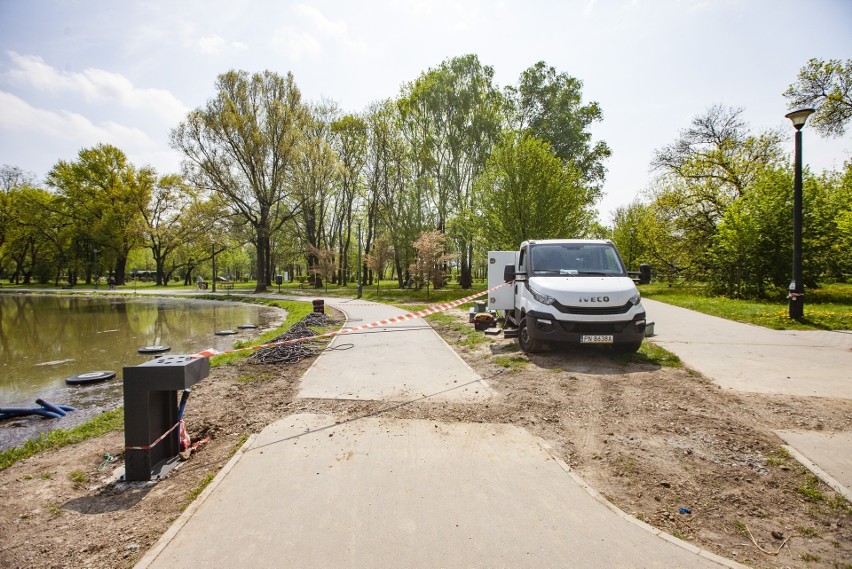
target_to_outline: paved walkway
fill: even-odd
[[[482,567],[712,567],[739,566],[660,532],[617,510],[589,488],[542,441],[515,426],[390,419],[377,415],[337,424],[332,416],[303,414],[283,418],[252,438],[137,566],[141,568],[220,567],[366,567],[459,568]],[[427,396],[473,402],[487,399],[492,392],[434,331],[416,329],[402,332],[341,336],[334,343],[354,343],[352,350],[323,353],[306,375],[301,396],[361,399],[375,397],[394,400]],[[376,303],[328,301],[346,313],[354,325],[399,313]]]
[[[852,331],[777,331],[723,319],[643,298],[649,320],[655,322],[655,335],[653,341],[679,356],[683,362],[725,388],[743,392],[846,399],[852,399]],[[852,502],[852,432],[799,431],[777,431],[793,456],[839,493]]]
[[[852,399],[852,331],[841,332],[821,331],[776,331],[752,325],[739,323],[643,298],[649,321],[655,321],[654,342],[679,356],[685,364],[709,377],[723,387],[739,391],[749,392]]]

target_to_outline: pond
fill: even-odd
[[[170,354],[190,354],[209,347],[222,351],[232,348],[235,341],[254,338],[263,331],[280,325],[287,313],[279,309],[251,304],[174,298],[144,298],[117,296],[103,296],[0,294],[0,407],[36,407],[35,399],[79,408],[62,419],[44,419],[34,416],[0,421],[0,449],[6,449],[51,428],[69,428],[122,403],[122,367],[141,364],[153,356],[138,354],[138,349],[145,346],[166,345],[171,347]],[[76,386],[66,384],[67,377],[101,370],[118,372],[115,379],[100,383]],[[222,336],[214,332],[234,329],[238,334]],[[256,329],[238,329],[242,325],[255,325]]]

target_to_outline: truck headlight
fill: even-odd
[[[641,300],[641,293],[637,292],[636,294],[632,296],[629,300],[631,304],[635,306],[639,304]]]
[[[556,300],[556,299],[547,295],[541,293],[537,291],[533,288],[529,286],[529,290],[534,299],[540,303],[546,305],[552,305]]]

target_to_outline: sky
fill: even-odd
[[[324,1],[258,0],[0,0],[0,164],[16,165],[41,180],[58,160],[74,161],[79,151],[105,142],[121,148],[136,166],[151,165],[160,173],[179,172],[181,156],[168,143],[169,132],[192,110],[214,97],[216,76],[229,70],[292,72],[305,101],[334,100],[344,112],[364,112],[370,103],[399,95],[402,86],[449,58],[472,53],[493,69],[497,86],[516,85],[522,71],[540,61],[583,81],[583,102],[598,101],[605,117],[591,128],[595,140],[605,140],[612,150],[599,216],[607,224],[614,210],[643,195],[655,175],[648,168],[655,151],[675,141],[691,119],[716,103],[744,109],[742,116],[754,132],[780,127],[793,149],[793,128],[784,116],[789,110],[782,94],[809,58],[852,59],[852,0],[396,0]],[[803,160],[813,170],[838,169],[852,157],[852,134],[826,140],[804,127]]]

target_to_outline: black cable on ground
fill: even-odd
[[[266,364],[294,363],[300,360],[318,355],[320,351],[320,342],[316,340],[305,340],[305,341],[260,348],[248,358],[249,363]],[[331,323],[331,319],[327,315],[319,313],[310,313],[286,332],[272,339],[270,343],[313,337],[318,334],[308,326],[323,326]]]

